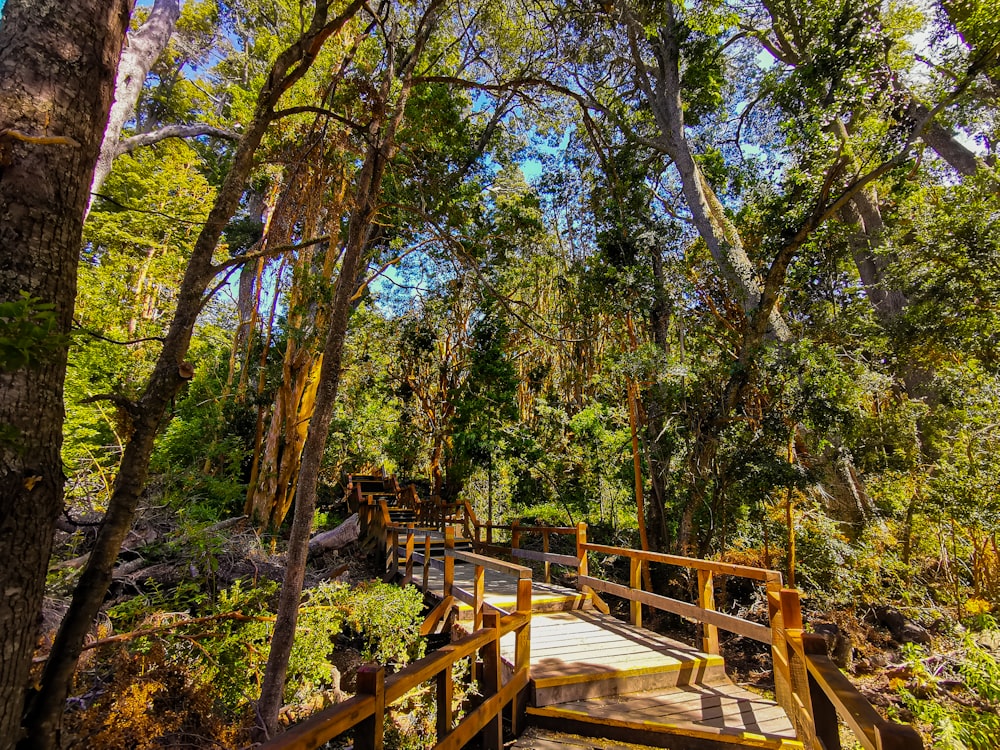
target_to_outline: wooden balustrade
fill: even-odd
[[[481,688],[486,699],[478,711],[489,709],[462,731],[445,732],[451,721],[439,713],[438,747],[458,747],[488,725],[486,747],[493,747],[499,708],[526,685],[530,644],[531,569],[490,558],[478,553],[504,553],[512,559],[544,563],[545,582],[550,582],[550,565],[576,568],[578,588],[598,599],[598,592],[628,600],[631,623],[642,627],[643,604],[700,622],[702,651],[718,655],[720,629],[771,645],[776,699],[788,714],[806,748],[840,750],[838,717],[843,720],[866,750],[917,750],[923,746],[918,733],[910,727],[885,721],[827,656],[825,640],[804,632],[798,592],[783,587],[780,572],[722,562],[588,543],[586,523],[571,527],[543,527],[481,523],[468,503],[446,504],[437,499],[422,504],[412,485],[399,493],[402,505],[417,511],[418,523],[443,531],[444,559],[431,557],[432,533],[409,526],[392,526],[384,503],[362,521],[387,540],[391,571],[411,581],[415,565],[421,565],[425,590],[431,568],[444,570],[444,600],[427,620],[437,621],[459,601],[472,607],[475,633],[467,638],[507,627],[517,630],[515,675],[524,674],[524,685],[513,687],[515,679],[501,687],[490,672]],[[768,608],[767,626],[716,610],[715,589],[720,576],[738,576],[763,584]],[[694,571],[697,581],[695,602],[684,601],[643,589],[643,568],[651,563],[674,566]],[[485,602],[485,573],[488,569],[519,580],[516,613],[506,613]],[[588,557],[590,552],[629,558],[628,585],[591,576]],[[344,712],[356,718],[355,724],[368,718],[379,700],[377,685],[344,704]],[[474,565],[471,591],[454,584],[455,560]],[[576,554],[555,554],[550,549],[551,535],[574,535]],[[472,540],[474,553],[454,549],[456,525]],[[521,548],[522,538],[529,534],[542,536],[542,550]],[[434,673],[440,696],[451,695],[442,670]],[[509,533],[510,547],[497,544],[495,532]],[[483,655],[484,666],[494,663],[492,652]],[[515,727],[524,718],[513,710]],[[386,704],[393,694],[386,684]],[[512,617],[522,617],[514,627]],[[287,745],[296,748],[316,745]]]
[[[387,707],[424,682],[434,681],[437,701],[436,738],[435,750],[459,750],[480,734],[484,750],[500,750],[503,746],[501,714],[508,705],[515,735],[523,731],[525,698],[529,680],[532,573],[531,569],[455,549],[454,528],[444,527],[444,559],[431,557],[431,545],[439,533],[409,524],[401,526],[391,524],[386,503],[382,501],[377,508],[370,504],[370,517],[376,521],[369,527],[381,531],[389,549],[388,565],[393,574],[403,573],[403,582],[412,580],[415,565],[422,565],[425,584],[432,566],[444,570],[444,599],[429,616],[421,632],[424,636],[459,600],[473,607],[474,632],[413,663],[387,679],[382,667],[372,666],[359,670],[357,695],[333,707],[320,712],[259,747],[263,750],[312,750],[354,728],[356,749],[382,750],[384,717]],[[451,707],[454,693],[452,665],[478,652],[482,665],[478,687],[483,702],[455,725]],[[518,581],[515,613],[504,612],[485,601],[485,570],[515,577]],[[512,675],[504,685],[500,646],[502,636],[514,632],[515,650]],[[474,566],[473,591],[468,591],[455,584],[454,571],[456,559]]]
[[[841,750],[837,717],[842,718],[866,750],[918,750],[923,747],[919,734],[911,727],[885,721],[827,656],[826,642],[821,638],[804,633],[798,590],[782,588],[782,575],[775,571],[721,562],[587,543],[585,525],[578,531],[577,552],[578,588],[586,587],[626,599],[630,602],[630,617],[633,624],[641,626],[643,604],[695,620],[702,625],[702,650],[712,654],[719,654],[719,628],[771,645],[776,698],[789,715],[799,737],[809,749]],[[766,626],[715,610],[715,578],[722,575],[742,577],[765,583],[770,623]],[[642,590],[642,563],[657,563],[676,566],[696,571],[698,603],[694,604]],[[631,563],[628,586],[589,576],[588,552],[627,557]]]
[[[516,668],[506,684],[502,683],[503,670],[499,655],[501,636],[513,631],[519,641],[529,626],[530,614],[518,613],[502,617],[494,612],[485,616],[485,626],[415,662],[386,679],[383,667],[373,665],[362,668],[358,674],[358,691],[355,696],[328,709],[318,712],[279,736],[259,746],[260,750],[312,750],[354,728],[355,732],[354,747],[369,750],[382,750],[385,710],[411,690],[426,682],[434,680],[437,699],[437,742],[434,750],[458,750],[482,732],[484,749],[495,750],[502,748],[500,713],[528,686],[527,662]],[[453,683],[452,668],[455,663],[478,652],[484,664],[478,690],[486,699],[455,725],[452,710]]]

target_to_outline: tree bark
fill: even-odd
[[[354,0],[336,19],[328,20],[329,0],[318,0],[310,25],[297,42],[279,54],[258,97],[255,114],[237,148],[233,162],[196,242],[179,290],[177,308],[156,363],[138,402],[132,407],[134,433],[126,446],[105,517],[89,561],[80,579],[45,666],[40,688],[25,717],[28,734],[22,747],[32,750],[49,750],[57,745],[63,709],[83,643],[107,591],[118,552],[130,525],[145,482],[155,438],[167,408],[182,385],[193,375],[193,366],[184,361],[206,288],[219,269],[212,265],[213,254],[224,229],[238,207],[259,146],[281,96],[308,71],[326,40],[338,31],[358,12],[363,0]],[[79,242],[73,252],[74,264],[79,250]]]
[[[22,293],[51,306],[57,334],[69,334],[76,292],[77,268],[88,191],[112,99],[114,77],[131,8],[129,0],[85,0],[72,4],[56,0],[7,0],[0,29],[0,269],[0,303],[20,301]],[[64,480],[61,457],[64,380],[69,340],[49,337],[32,343],[40,355],[30,364],[0,361],[0,561],[0,750],[8,750],[17,741],[55,525],[62,508]]]
[[[147,75],[155,62],[169,42],[180,14],[180,0],[156,0],[147,19],[137,30],[128,34],[126,47],[122,50],[114,92],[114,98],[92,182],[87,208],[89,214],[93,194],[99,192],[111,170],[114,159],[122,152],[119,147],[122,131],[126,123],[132,118]]]

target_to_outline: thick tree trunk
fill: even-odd
[[[56,520],[62,510],[64,477],[61,457],[64,379],[69,341],[55,337],[69,333],[76,290],[77,268],[88,190],[112,99],[114,78],[131,7],[129,0],[81,0],[73,5],[59,0],[7,0],[0,25],[0,269],[0,303],[18,303],[26,293],[39,303],[52,305],[54,333],[32,343],[33,354],[31,362],[0,361],[0,593],[0,750],[9,750],[19,738],[21,716]]]
[[[710,251],[722,275],[738,298],[744,310],[749,314],[759,306],[763,286],[760,277],[749,258],[736,228],[725,214],[725,210],[697,163],[686,136],[682,97],[679,26],[674,17],[673,5],[668,4],[668,19],[658,38],[652,42],[658,64],[654,78],[649,77],[650,73],[639,51],[634,21],[631,26],[633,56],[641,87],[650,105],[661,136],[659,141],[664,151],[673,161],[681,180],[682,191],[698,232]],[[769,322],[773,334],[781,341],[791,340],[791,333],[776,306],[771,312]]]
[[[271,120],[273,108],[283,93],[306,73],[324,41],[339,30],[359,10],[362,0],[355,0],[334,20],[327,21],[329,3],[319,0],[310,27],[298,41],[279,55],[258,98],[255,114],[237,148],[231,168],[195,244],[179,290],[177,308],[155,366],[140,399],[132,408],[134,434],[126,446],[105,517],[89,561],[83,572],[46,663],[40,688],[25,718],[29,733],[22,746],[27,750],[48,750],[56,746],[63,710],[83,643],[110,585],[114,563],[132,521],[138,500],[145,484],[154,440],[167,408],[183,383],[193,375],[193,366],[184,360],[207,286],[217,272],[211,260],[223,230],[236,211],[254,163],[255,153]],[[74,263],[79,248],[74,249]]]
[[[121,133],[126,123],[132,118],[147,75],[155,62],[169,42],[180,14],[180,0],[156,0],[147,20],[137,30],[128,34],[127,43],[122,52],[115,86],[114,99],[91,186],[91,196],[88,200],[88,213],[93,194],[99,192],[111,170],[114,159],[122,152],[120,147]]]

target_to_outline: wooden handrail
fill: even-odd
[[[445,552],[446,557],[451,557],[455,559],[498,572],[519,579],[532,579],[532,570],[527,567],[505,562],[474,553],[451,549]]]
[[[737,576],[760,581],[781,581],[781,576],[780,572],[772,570],[739,565],[698,558],[693,558],[633,549],[587,543],[583,546],[586,550],[610,555],[621,556],[644,561],[665,564],[697,570],[702,570],[719,574]]]
[[[496,714],[491,710],[518,692],[522,672],[526,685],[530,636],[531,569],[478,554],[483,551],[504,551],[513,558],[545,562],[547,581],[550,563],[577,568],[577,588],[595,596],[598,591],[628,600],[632,623],[642,625],[642,604],[672,612],[702,623],[702,650],[712,654],[719,654],[719,628],[771,645],[776,697],[791,719],[798,736],[809,747],[840,750],[837,717],[841,717],[866,750],[921,750],[923,741],[913,728],[884,720],[827,656],[825,640],[804,632],[798,591],[783,588],[781,572],[722,562],[588,543],[586,523],[574,528],[481,524],[468,503],[448,504],[437,502],[437,519],[443,526],[445,553],[445,595],[472,604],[477,634],[481,622],[490,623],[493,630],[518,633],[514,677],[505,687],[485,685],[486,701],[462,732],[454,731],[438,747],[457,748],[486,726],[490,737],[495,734]],[[714,586],[717,575],[736,576],[765,583],[770,621],[766,626],[715,610]],[[697,571],[697,604],[643,590],[641,570],[644,563],[659,563]],[[424,530],[424,553],[414,551],[414,540],[422,530],[411,527],[390,527],[387,517],[380,525],[383,533],[394,535],[393,564],[398,568],[398,553],[402,550],[408,578],[416,561],[426,568],[436,563],[429,556],[431,532]],[[484,601],[484,581],[487,568],[519,579],[517,613],[504,615]],[[628,586],[589,575],[589,552],[626,557],[630,562]],[[454,527],[445,521],[444,508],[462,510],[463,518],[449,520],[462,523],[468,537],[470,525],[474,531],[476,553],[454,550]],[[554,533],[576,535],[576,555],[554,554],[549,551],[549,536]],[[454,585],[454,564],[457,559],[476,566],[471,593]],[[544,551],[519,549],[522,534],[542,534]],[[510,548],[492,543],[493,530],[511,531]],[[369,703],[361,701],[344,709],[360,715]],[[406,534],[406,544],[400,545],[399,534]]]
[[[359,673],[359,694],[337,705],[319,712],[275,738],[259,746],[260,750],[312,750],[353,728],[368,724],[363,734],[356,739],[374,750],[382,750],[381,731],[385,708],[422,683],[443,675],[449,686],[444,692],[449,692],[452,667],[456,662],[479,651],[492,650],[494,658],[485,658],[484,678],[480,687],[489,698],[452,729],[451,721],[439,722],[438,748],[460,748],[491,722],[496,722],[495,737],[487,738],[487,746],[499,747],[500,738],[498,719],[500,712],[528,683],[527,668],[517,670],[505,686],[501,686],[502,668],[499,658],[499,641],[505,633],[527,628],[531,616],[515,615],[505,618],[494,615],[486,617],[488,626],[458,640],[409,665],[386,680],[382,667],[363,668]],[[450,714],[450,704],[439,700],[439,712]]]

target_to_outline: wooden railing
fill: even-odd
[[[503,673],[500,651],[500,640],[505,633],[516,632],[519,641],[530,623],[530,614],[516,613],[504,616],[488,612],[484,617],[484,627],[438,650],[387,678],[383,667],[371,665],[359,669],[356,696],[320,712],[260,746],[260,750],[313,750],[350,730],[355,729],[354,747],[360,750],[382,750],[385,709],[416,687],[431,680],[435,681],[437,710],[435,750],[459,750],[480,733],[485,750],[499,750],[503,747],[502,712],[528,686],[528,668],[526,663],[517,668],[505,685],[502,681]],[[454,692],[452,669],[454,663],[478,653],[482,661],[481,678],[477,687],[484,701],[455,725],[452,707]]]
[[[510,525],[512,547],[504,549],[511,556],[545,563],[561,565],[577,569],[576,585],[581,591],[611,595],[629,601],[630,622],[641,628],[643,604],[693,620],[701,625],[701,649],[710,654],[720,654],[719,630],[724,630],[770,645],[777,701],[787,712],[799,736],[810,749],[841,750],[838,722],[840,716],[866,750],[920,750],[923,741],[912,727],[885,721],[828,657],[824,639],[804,632],[798,590],[784,588],[780,572],[722,562],[588,543],[586,523],[571,529],[576,537],[576,556],[517,549],[520,536],[527,533],[567,533],[567,527],[531,527]],[[763,584],[768,606],[768,624],[765,625],[716,610],[715,589],[719,576],[739,576]],[[697,577],[697,602],[689,602],[644,590],[642,568],[650,564],[670,565],[694,571]],[[591,576],[588,553],[592,553],[629,558],[629,580],[627,585]]]
[[[377,536],[385,546],[391,573],[404,572],[404,583],[412,580],[415,563],[422,565],[425,589],[430,568],[438,567],[443,571],[444,597],[424,625],[444,616],[457,601],[471,605],[474,631],[386,678],[384,667],[369,665],[359,670],[356,696],[314,715],[259,747],[263,750],[312,750],[353,729],[355,749],[362,750],[382,750],[385,712],[389,706],[420,685],[433,679],[436,691],[436,750],[460,750],[479,734],[484,750],[500,750],[503,746],[502,712],[510,705],[510,722],[515,735],[523,731],[529,679],[532,570],[454,548],[454,530],[447,526],[443,533],[391,524],[388,505],[384,500],[377,503],[357,495],[358,511],[368,532]],[[451,669],[455,663],[478,653],[481,663],[477,683],[482,702],[455,725],[452,707],[455,688]],[[505,612],[485,601],[485,570],[512,576],[518,580],[515,612]],[[454,570],[456,560],[474,565],[473,590],[465,590],[455,583]],[[501,637],[514,632],[514,658],[506,684],[500,649]],[[444,540],[444,558],[433,557],[430,550],[434,541]],[[422,552],[416,552],[418,536]]]
[[[596,605],[603,609],[599,594],[615,596],[629,601],[630,622],[641,627],[644,605],[692,619],[701,625],[701,649],[711,654],[719,654],[719,630],[724,630],[771,645],[776,697],[789,716],[807,747],[825,750],[840,750],[838,717],[843,720],[866,750],[917,750],[923,747],[918,733],[910,727],[885,721],[828,657],[824,639],[804,632],[798,591],[784,588],[780,572],[734,564],[588,543],[586,523],[571,527],[546,527],[481,523],[468,503],[445,504],[436,499],[422,503],[414,491],[400,503],[422,511],[417,513],[418,523],[442,530],[445,541],[445,559],[431,557],[431,534],[412,527],[391,527],[386,507],[377,514],[378,531],[384,533],[393,571],[402,570],[404,581],[412,580],[414,565],[422,565],[425,590],[430,569],[440,565],[444,571],[444,601],[438,609],[447,610],[457,598],[473,607],[475,628],[487,619],[490,605],[483,600],[484,570],[498,570],[527,581],[527,603],[522,603],[522,587],[519,583],[517,611],[530,611],[531,569],[454,549],[454,527],[460,526],[476,551],[544,564],[546,582],[550,582],[550,565],[575,569],[577,588],[594,596]],[[715,604],[715,588],[719,576],[738,576],[762,583],[768,606],[767,625],[719,611]],[[670,565],[693,571],[697,575],[696,602],[684,601],[649,591],[643,587],[643,570],[650,564]],[[629,558],[629,580],[627,585],[589,575],[589,552]],[[476,566],[472,592],[454,586],[454,559],[466,560]],[[574,535],[576,554],[557,554],[550,551],[551,535]],[[523,657],[526,670],[529,641],[527,625],[518,638],[518,664]],[[527,534],[542,535],[542,550],[522,549],[520,540]],[[510,547],[499,544],[495,533],[509,534]],[[492,615],[510,616],[499,610]]]

